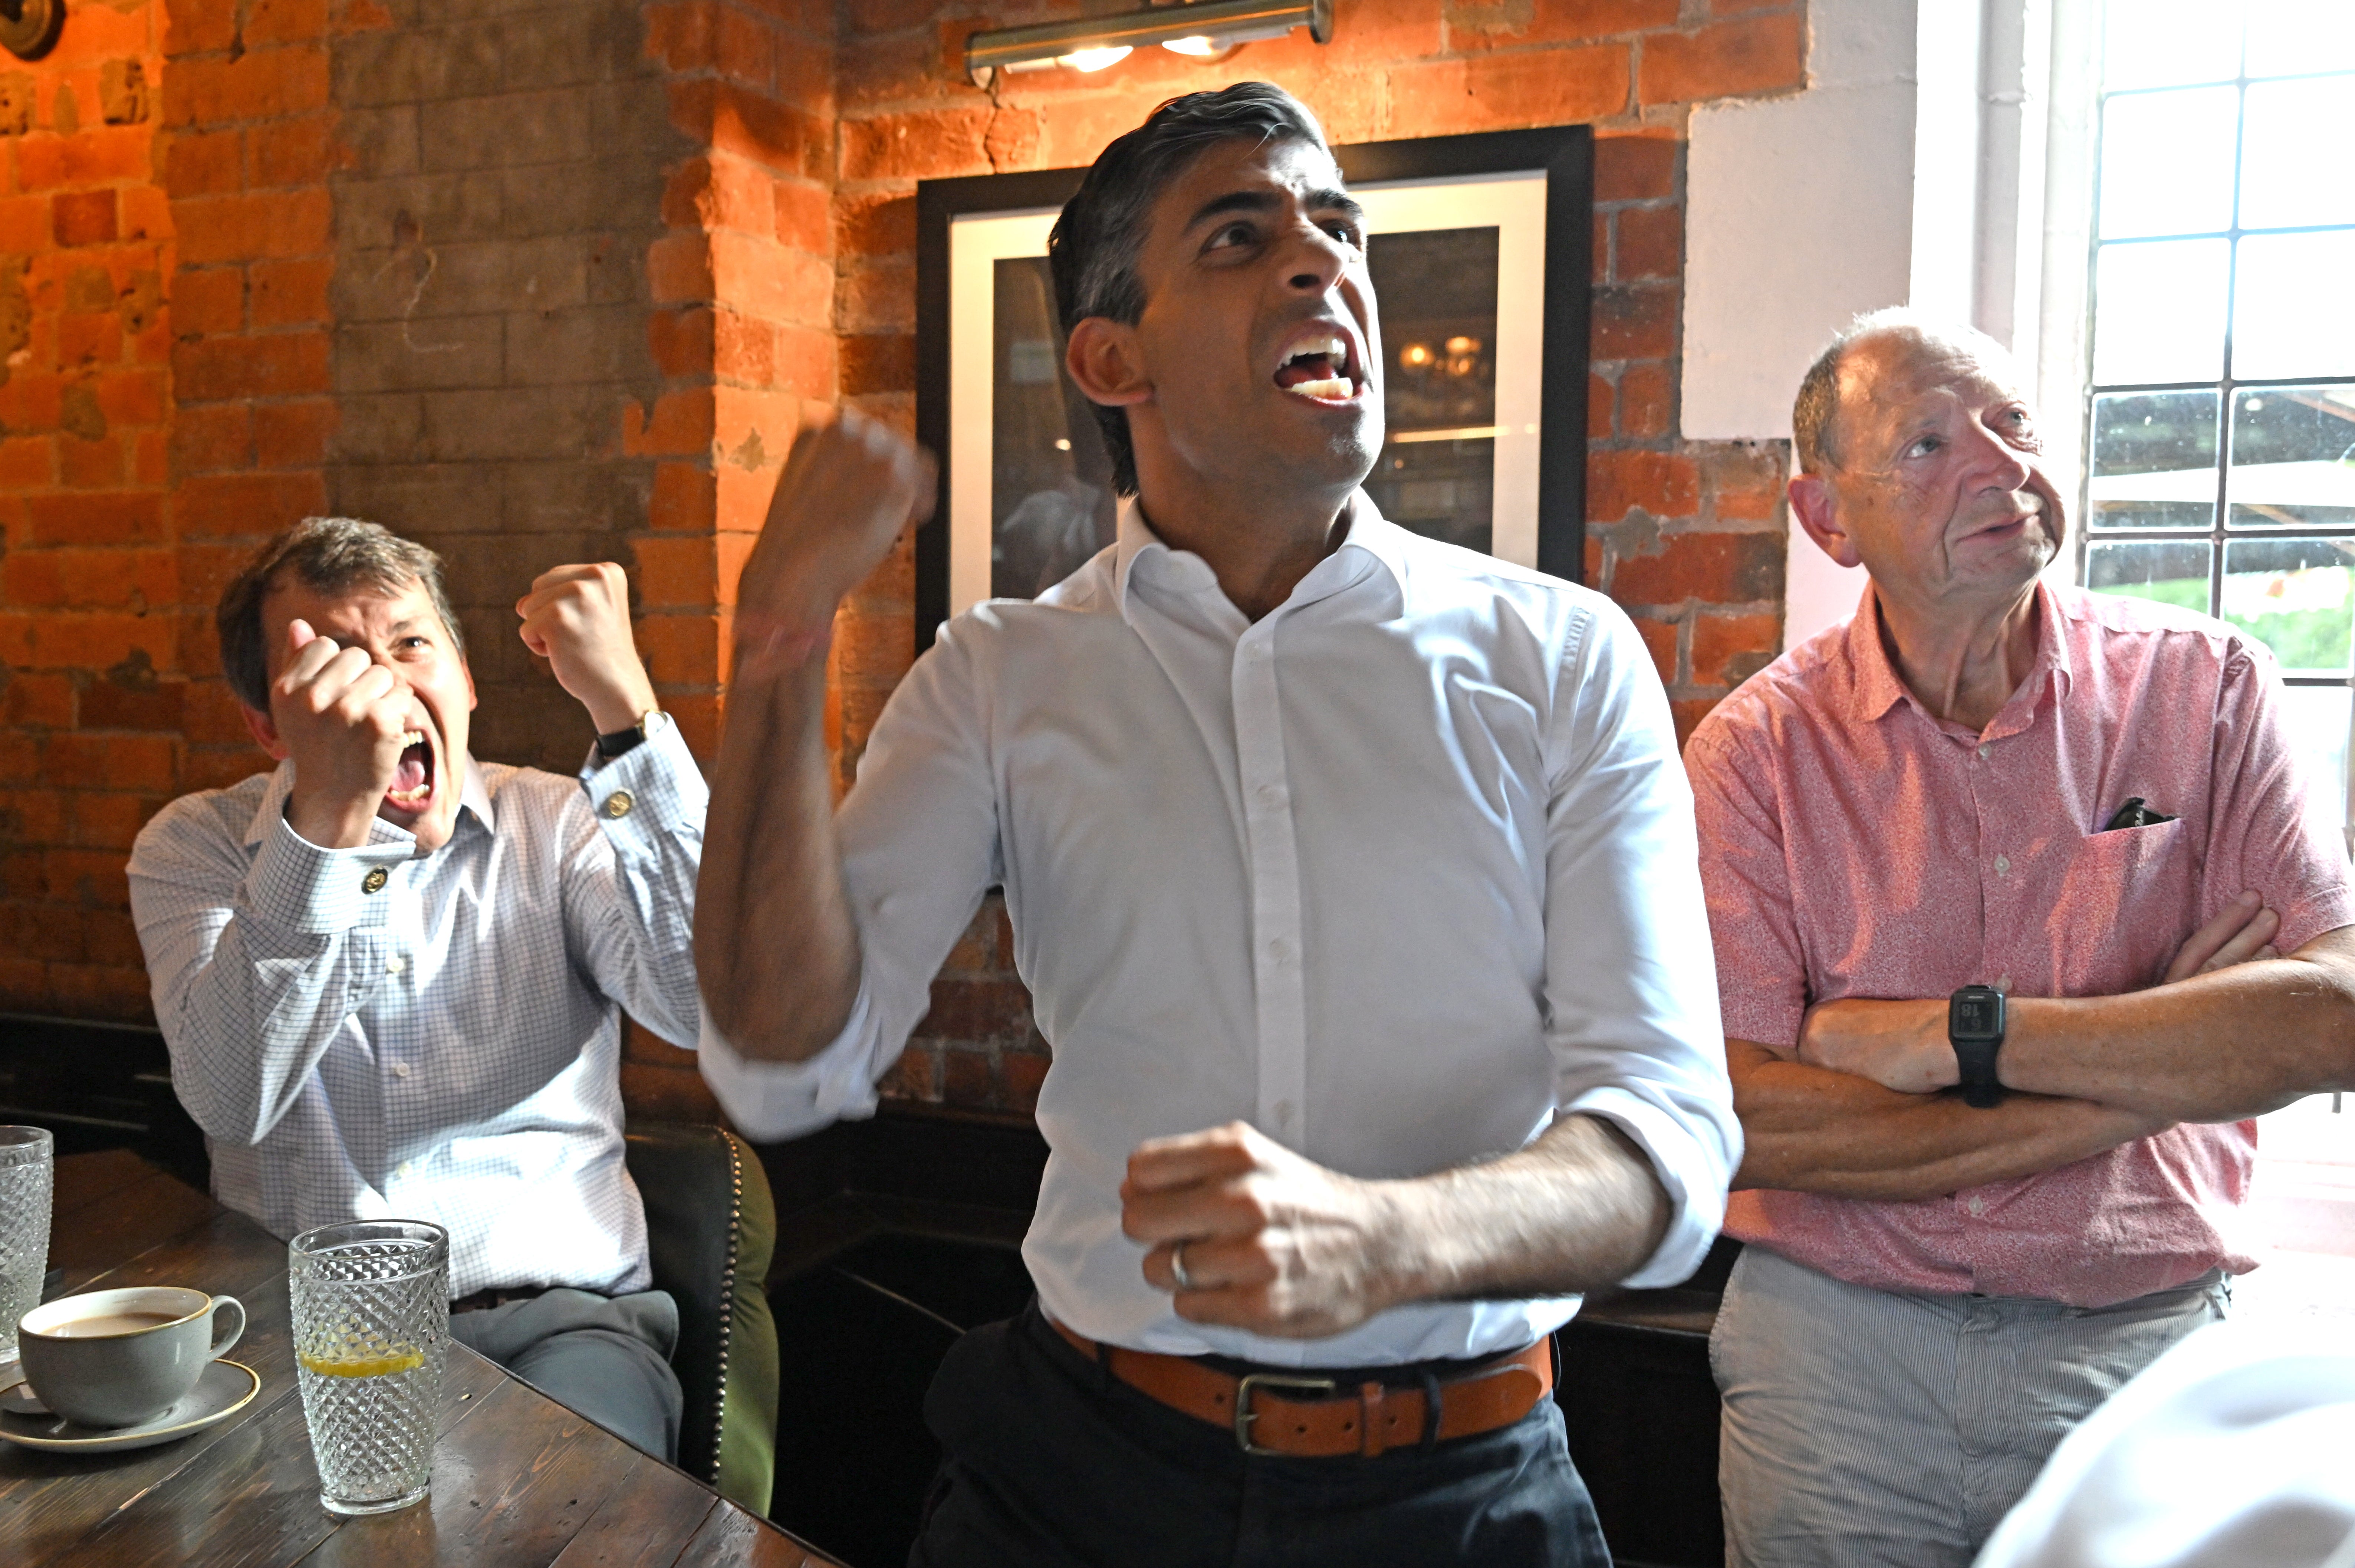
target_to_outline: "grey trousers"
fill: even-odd
[[[559,1287],[530,1300],[451,1316],[452,1337],[639,1449],[675,1464],[685,1398],[669,1360],[678,1338],[677,1305],[666,1292],[650,1291],[610,1298],[586,1291]]]
[[[2030,1486],[2056,1445],[2092,1410],[2187,1333],[2223,1317],[2225,1292],[2221,1275],[2101,1309],[2082,1309],[2035,1298],[1888,1293],[1842,1283],[1753,1244],[1739,1259],[1717,1318],[1710,1352],[1723,1402],[1720,1475],[1730,1568],[1967,1568],[1994,1527]]]

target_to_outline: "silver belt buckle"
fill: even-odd
[[[1311,1397],[1332,1397],[1337,1393],[1337,1385],[1333,1380],[1276,1373],[1251,1373],[1240,1378],[1236,1391],[1233,1429],[1238,1445],[1246,1455],[1282,1456],[1282,1451],[1257,1445],[1252,1437],[1252,1425],[1259,1416],[1251,1409],[1253,1392],[1260,1387],[1305,1394]]]

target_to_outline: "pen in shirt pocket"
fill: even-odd
[[[2097,832],[2104,832],[2158,825],[2176,820],[2175,816],[2156,811],[2148,806],[2145,797],[2132,796],[2124,801]]]

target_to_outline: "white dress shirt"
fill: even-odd
[[[690,929],[708,791],[675,725],[659,716],[638,748],[573,778],[467,760],[461,808],[449,843],[421,859],[410,832],[378,819],[366,847],[324,850],[296,835],[283,816],[293,765],[173,802],[141,831],[129,866],[132,901],[178,1097],[208,1136],[216,1197],[284,1238],[320,1223],[374,1217],[431,1220],[450,1231],[451,1292],[565,1285],[619,1294],[648,1287],[644,1209],[624,1168],[618,1071],[623,1006],[666,1039],[692,1046],[699,1025]]]
[[[1139,1271],[1145,1249],[1122,1234],[1119,1185],[1140,1141],[1241,1120],[1324,1166],[1362,1177],[1412,1177],[1518,1149],[1569,1111],[1608,1117],[1647,1151],[1676,1205],[1667,1239],[1631,1283],[1674,1284],[1697,1266],[1717,1229],[1738,1153],[1689,795],[1660,681],[1627,618],[1600,595],[1478,554],[1420,539],[1385,521],[1359,494],[1347,541],[1255,624],[1226,598],[1201,558],[1164,546],[1130,505],[1114,544],[1038,602],[987,602],[954,620],[899,688],[880,719],[837,824],[864,956],[859,996],[841,1037],[806,1063],[747,1062],[706,1025],[703,1071],[740,1125],[781,1136],[873,1110],[876,1084],[929,1006],[929,982],[990,885],[1002,883],[1038,1025],[1054,1051],[1036,1115],[1051,1151],[1024,1255],[1048,1313],[1092,1339],[1155,1350],[1329,1367],[1487,1354],[1523,1346],[1569,1318],[1577,1298],[1416,1303],[1324,1340],[1284,1340],[1184,1322]]]

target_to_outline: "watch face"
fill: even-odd
[[[1998,994],[1957,997],[1951,1004],[1950,1031],[1953,1037],[1960,1039],[1995,1039],[2001,1033],[2001,999]]]

